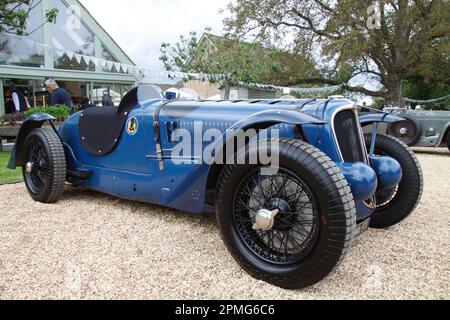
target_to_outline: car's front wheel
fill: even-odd
[[[352,242],[356,223],[355,205],[351,191],[342,173],[328,157],[316,148],[301,141],[289,140],[280,140],[278,146],[271,145],[271,153],[278,152],[279,158],[278,173],[267,175],[262,165],[229,165],[224,168],[218,183],[217,208],[218,225],[224,242],[235,259],[250,275],[283,288],[296,289],[307,287],[320,281],[333,271],[344,257]],[[245,152],[248,160],[256,148],[251,147]]]
[[[399,162],[402,168],[403,174],[401,182],[394,188],[378,190],[376,194],[377,206],[376,212],[371,216],[371,228],[387,228],[399,223],[408,217],[415,209],[419,203],[423,192],[423,179],[422,170],[418,160],[413,151],[400,140],[390,136],[382,135],[377,135],[374,153],[375,156],[388,156],[393,158]],[[371,145],[372,135],[366,135],[365,138],[367,147]]]
[[[25,159],[26,163],[23,167],[23,174],[25,183],[28,191],[32,198],[36,201],[44,203],[52,203],[56,202],[64,190],[64,186],[66,178],[66,162],[64,148],[57,134],[52,129],[42,128],[34,130],[29,134],[24,143]]]

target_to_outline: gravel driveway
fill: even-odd
[[[27,194],[23,184],[0,186],[0,299],[243,299],[361,299],[401,299],[405,298],[450,299],[450,156],[444,151],[439,154],[419,154],[426,178],[425,192],[421,204],[411,218],[390,230],[371,230],[358,239],[342,265],[329,277],[319,284],[306,290],[292,291],[283,290],[251,278],[232,260],[221,240],[213,217],[195,216],[155,206],[124,201],[96,193],[69,188],[57,205],[44,205],[33,202]]]

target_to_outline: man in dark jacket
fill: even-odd
[[[114,106],[114,104],[112,100],[112,98],[109,92],[105,90],[103,93],[102,102],[102,106],[105,107]]]
[[[57,83],[54,79],[48,79],[44,82],[51,95],[50,97],[50,101],[49,106],[64,105],[68,107],[70,110],[72,107],[72,101],[67,91],[62,88],[59,87]]]

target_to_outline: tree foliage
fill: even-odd
[[[0,32],[19,35],[23,35],[27,33],[27,20],[31,11],[42,1],[40,0],[25,0],[21,1],[11,0],[0,0]],[[58,11],[55,7],[46,11],[45,16],[44,23],[48,22],[53,23],[55,22]],[[35,30],[29,30],[29,32],[33,32]]]
[[[273,45],[279,45],[287,39],[292,39],[289,43],[292,50],[307,50],[317,56],[321,56],[322,60],[315,61],[322,66],[321,76],[316,78],[305,78],[300,74],[294,83],[319,83],[336,84],[345,83],[345,89],[387,99],[388,103],[398,105],[402,104],[402,82],[412,71],[424,66],[437,49],[442,57],[448,57],[450,53],[448,46],[441,44],[448,43],[450,24],[450,1],[442,0],[268,0],[233,0],[228,7],[229,16],[225,21],[226,29],[233,34],[260,39]],[[372,79],[381,85],[382,90],[354,85],[356,79]]]
[[[163,43],[161,47],[161,54],[160,59],[164,64],[166,71],[178,71],[192,73],[223,74],[226,78],[218,80],[227,88],[238,85],[239,82],[254,83],[261,83],[277,85],[284,85],[296,80],[298,70],[311,76],[318,75],[311,58],[292,55],[273,48],[266,48],[257,42],[249,43],[237,38],[220,37],[205,33],[200,40],[195,32],[191,32],[188,36],[180,36],[180,41],[174,44]]]
[[[423,63],[409,73],[403,83],[404,95],[409,98],[417,100],[432,100],[441,98],[450,94],[450,55],[447,53],[450,52],[450,42],[448,38],[441,40],[433,49],[426,52]],[[448,109],[450,106],[450,98],[446,101],[442,101],[438,103],[426,106],[426,107],[434,109]]]

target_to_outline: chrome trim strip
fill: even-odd
[[[362,128],[360,124],[358,108],[357,107],[354,111],[355,115],[355,119],[359,129],[358,131],[361,143],[361,145],[363,148],[363,155],[365,155],[366,162],[365,163],[370,166],[370,158],[367,150],[367,146],[365,142],[364,133]]]
[[[335,119],[338,113],[342,112],[343,111],[350,110],[357,111],[357,109],[356,105],[352,104],[350,105],[346,105],[339,108],[335,110],[335,111],[332,115],[331,119],[331,123],[333,134],[333,138],[340,156],[341,161],[344,162],[344,159],[341,148],[338,141],[335,126]]]
[[[367,166],[371,166],[369,154],[367,150],[367,146],[365,142],[364,133],[362,128],[360,125],[358,108],[354,110],[356,122],[359,126],[359,130],[358,130],[362,147],[363,147],[363,153],[365,156]],[[371,198],[365,201],[363,201],[363,204],[368,208],[374,210],[377,208],[376,197],[375,193]]]

